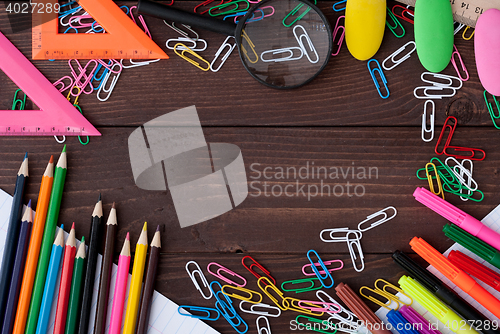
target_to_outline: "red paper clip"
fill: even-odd
[[[260,279],[258,278],[264,277],[263,276],[259,274],[253,269],[252,269],[254,266],[260,269],[267,277],[271,279],[274,285],[276,285],[276,280],[269,274],[271,273],[250,256],[246,256],[242,258],[242,265],[249,271],[257,278]],[[245,263],[245,258],[249,258],[253,263],[249,266],[248,267]]]
[[[453,116],[449,116],[445,121],[439,137],[436,144],[435,149],[435,153],[439,155],[445,154],[445,155],[461,159],[479,160],[480,161],[485,159],[486,154],[484,150],[476,148],[465,147],[451,146],[450,144],[455,130],[458,123],[457,118]],[[447,129],[449,130],[449,133],[444,144],[443,150],[440,153],[438,150],[444,135]],[[466,155],[462,154],[458,154],[462,152],[469,152],[470,154]],[[449,125],[449,121],[453,121],[453,125]],[[478,153],[482,157],[477,157]],[[454,152],[450,152],[451,149]],[[459,153],[452,153],[457,152]]]
[[[500,275],[473,259],[459,251],[452,250],[448,256],[449,260],[460,269],[475,277],[496,290],[500,292]]]
[[[216,0],[206,0],[194,7],[194,13],[200,14],[204,14],[208,12],[209,11],[211,7],[208,8],[200,13],[197,13],[197,9],[200,7],[207,6]],[[219,3],[217,4],[212,6],[217,6],[222,4],[225,1],[223,0]]]
[[[392,7],[392,12],[395,16],[408,22],[412,24],[414,24],[414,19],[413,21],[414,13],[412,10],[400,5],[396,5]],[[395,10],[396,8],[400,8],[402,9],[402,13],[400,14],[396,14]],[[406,13],[409,17],[406,17],[405,14]]]

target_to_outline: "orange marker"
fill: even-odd
[[[414,237],[410,242],[410,245],[414,251],[462,290],[468,294],[497,317],[500,317],[500,301],[492,295],[481,286],[472,278],[467,274],[454,265],[443,255],[421,238]]]
[[[55,11],[41,13],[34,12],[32,22],[33,26],[32,33],[32,59],[123,59],[127,58],[136,59],[165,59],[169,58],[161,48],[157,45],[111,0],[81,0],[77,2],[105,29],[106,33],[86,34],[64,34],[58,32],[58,17]],[[57,0],[43,0],[38,3],[45,4],[44,8],[50,8],[46,5],[53,6],[58,3]]]

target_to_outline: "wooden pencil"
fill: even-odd
[[[4,334],[8,334],[12,333],[15,317],[15,313],[17,306],[24,268],[32,226],[32,217],[31,200],[30,200],[23,215],[14,264],[12,275],[4,320],[1,333]]]
[[[13,330],[13,334],[24,334],[25,328],[33,287],[39,256],[43,233],[47,215],[47,211],[53,183],[54,168],[53,157],[52,155],[43,175],[39,192],[36,209],[28,251],[19,297]]]
[[[83,287],[83,294],[81,304],[80,318],[78,328],[78,333],[83,334],[87,334],[88,330],[92,300],[97,261],[100,241],[100,231],[103,214],[102,207],[101,195],[99,195],[99,199],[95,206],[92,214],[90,234],[85,275]]]
[[[26,322],[25,334],[35,334],[38,321],[38,317],[45,284],[46,277],[56,228],[58,220],[60,207],[67,170],[66,145],[65,145],[59,158],[55,168],[53,185],[50,198],[44,230],[33,288],[28,315]]]
[[[68,303],[68,307],[66,319],[65,334],[72,334],[76,333],[76,332],[80,310],[79,308],[80,304],[83,276],[84,276],[86,253],[85,239],[86,238],[82,237],[81,242],[75,257],[72,279],[71,286]]]
[[[114,244],[117,227],[117,220],[115,203],[113,203],[106,225],[104,251],[101,269],[96,316],[94,330],[94,334],[105,334],[107,310],[109,299],[109,291],[111,279],[111,272],[113,264]]]
[[[151,306],[151,302],[154,290],[154,283],[160,254],[161,244],[160,230],[158,225],[154,236],[150,246],[150,251],[145,280],[141,301],[138,324],[136,334],[147,334],[150,312]]]
[[[54,242],[49,264],[45,285],[36,331],[36,334],[48,334],[48,324],[54,298],[54,294],[60,266],[64,249],[64,231],[62,226],[61,226]]]
[[[139,306],[143,277],[148,245],[147,238],[147,224],[145,221],[143,228],[136,246],[131,281],[128,296],[127,306],[123,329],[123,334],[134,334],[135,329],[136,327],[137,317]]]
[[[110,321],[109,334],[120,334],[122,321],[124,303],[126,294],[131,256],[130,251],[130,240],[129,233],[127,233],[125,241],[119,257],[119,261],[117,271],[115,283],[115,288],[112,307]]]
[[[14,193],[12,200],[11,212],[10,214],[2,261],[0,268],[0,328],[3,327],[3,323],[4,319],[11,280],[11,276],[14,263],[21,224],[24,191],[26,180],[28,176],[28,155],[26,153],[17,175]]]
[[[73,224],[65,246],[62,269],[58,297],[55,320],[53,334],[63,334],[65,329],[68,304],[74,265],[76,250],[75,225],[73,221]]]

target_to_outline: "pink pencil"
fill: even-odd
[[[127,283],[128,281],[130,261],[131,260],[130,245],[129,233],[127,233],[126,239],[119,257],[119,261],[118,265],[116,281],[112,308],[110,322],[110,327],[109,334],[120,334],[121,330],[123,311],[126,294]]]

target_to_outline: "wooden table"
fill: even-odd
[[[447,221],[418,203],[412,196],[414,189],[427,183],[416,178],[414,173],[434,156],[434,144],[447,115],[457,116],[459,123],[453,141],[454,145],[483,148],[487,153],[486,160],[474,164],[474,176],[486,196],[482,202],[463,202],[452,194],[446,198],[480,220],[498,204],[499,164],[499,132],[493,126],[484,102],[475,64],[472,40],[466,41],[457,35],[455,41],[471,77],[454,97],[436,100],[436,135],[432,143],[421,141],[421,119],[424,101],[413,97],[413,89],[421,84],[420,75],[424,70],[415,54],[392,71],[385,71],[391,95],[387,100],[379,98],[365,62],[355,60],[344,45],[339,55],[333,58],[318,78],[302,88],[286,91],[270,89],[258,83],[247,74],[236,51],[218,73],[202,72],[167,50],[171,58],[148,66],[124,70],[108,102],[99,102],[93,94],[79,99],[85,117],[102,132],[102,137],[92,137],[88,146],[82,146],[75,137],[68,138],[68,173],[59,222],[68,225],[75,220],[77,236],[88,235],[92,210],[99,193],[102,193],[106,217],[113,200],[117,203],[119,230],[115,252],[119,250],[127,232],[135,244],[144,220],[149,223],[149,241],[157,224],[162,226],[162,251],[156,289],[178,304],[213,306],[213,301],[203,300],[190,281],[184,268],[187,261],[196,260],[204,270],[209,262],[216,261],[249,279],[249,288],[257,289],[256,280],[240,263],[243,255],[251,255],[271,272],[278,282],[303,277],[299,269],[308,262],[306,252],[313,248],[325,259],[343,259],[345,268],[335,273],[335,282],[347,282],[355,289],[383,278],[395,283],[404,272],[392,262],[390,254],[397,249],[409,251],[408,241],[414,236],[421,236],[442,252],[452,244],[440,230]],[[196,105],[207,142],[233,143],[241,148],[249,181],[255,181],[247,199],[236,209],[204,223],[181,229],[169,191],[144,191],[135,186],[128,157],[127,138],[133,130],[155,117],[191,105]],[[361,185],[365,191],[363,197],[354,195],[305,197],[300,193],[290,197],[260,194],[254,187],[264,191],[264,181],[269,186],[295,184],[320,187],[321,179],[279,178],[277,167],[303,167],[314,163],[315,167],[378,168],[378,178],[357,178],[323,179],[324,184]],[[26,199],[36,200],[42,173],[51,154],[58,155],[63,146],[51,138],[4,138],[0,139],[0,188],[12,194],[16,174],[25,151],[29,152],[30,179],[28,183]],[[385,224],[365,233],[362,240],[366,269],[361,273],[354,272],[346,244],[328,244],[320,241],[319,232],[324,228],[343,227],[354,228],[370,214],[391,205],[398,209],[397,217]],[[5,12],[0,13],[0,29],[29,59],[31,55],[30,31],[11,33]],[[383,43],[375,58],[381,61],[398,48],[413,38],[413,26],[402,21],[407,34],[399,40],[387,30]],[[33,62],[52,82],[70,73],[66,60]],[[164,49],[166,39],[177,37],[161,20],[146,18],[155,42]],[[9,109],[16,86],[1,72],[0,108]],[[273,334],[291,333],[289,322],[298,314],[286,312],[280,317],[270,319]],[[201,53],[210,60],[225,37],[200,30],[201,37],[209,41],[208,49]],[[332,2],[319,2],[320,6],[333,25],[340,14],[332,11]],[[226,321],[221,320],[209,324],[222,333],[234,333]],[[242,314],[252,332],[256,333],[255,316]],[[199,2],[187,1],[174,4],[190,10]],[[456,75],[451,63],[442,73]],[[314,293],[308,293],[300,298],[314,298]]]

